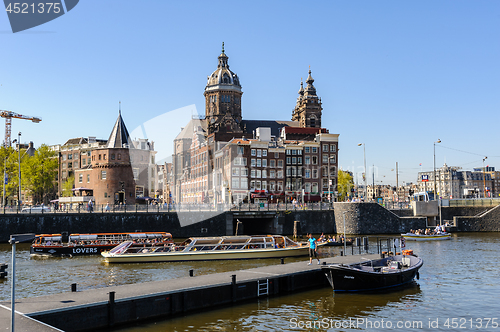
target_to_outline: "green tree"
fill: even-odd
[[[345,201],[348,194],[350,194],[352,189],[354,186],[352,175],[351,175],[347,172],[342,171],[344,170],[339,170],[338,173],[337,189],[338,193],[339,201]]]
[[[71,197],[73,193],[72,192],[72,188],[73,190],[75,180],[75,176],[73,174],[69,176],[65,182],[63,182],[62,187],[61,197]]]
[[[50,150],[47,145],[42,145],[35,151],[34,156],[24,155],[21,162],[22,176],[22,184],[26,194],[32,196],[34,202],[42,202],[47,204],[47,193],[54,193],[55,180],[58,169],[58,162],[56,153]]]
[[[6,197],[5,201],[7,205],[11,201],[17,199],[18,191],[18,152],[14,148],[1,146],[0,149],[0,159],[3,170],[5,173],[6,182],[2,182],[2,187],[0,190],[2,194],[2,203],[3,201],[3,187],[5,184]],[[13,197],[16,196],[16,199]],[[3,174],[1,177],[3,178]]]

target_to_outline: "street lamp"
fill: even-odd
[[[21,132],[19,132],[18,135],[17,143],[18,145],[18,173],[19,183],[18,202],[18,210],[20,210],[21,206]]]
[[[330,161],[333,156],[330,156],[329,154],[328,159],[328,171],[327,169],[328,175],[328,192],[329,202],[331,205],[332,199],[332,193],[333,195],[331,188],[331,180],[330,175],[331,177],[330,165]]]
[[[483,198],[486,198],[485,176],[485,168],[484,163],[487,158],[487,157],[486,155],[483,159]]]
[[[436,172],[435,149],[436,143],[441,143],[441,141],[439,138],[438,140],[434,142],[434,156],[433,160],[434,168],[433,172],[434,174],[434,200],[436,200],[437,191],[436,190]]]
[[[366,158],[365,147],[365,143],[359,143],[358,146],[363,146],[364,160],[364,194],[364,198],[366,201],[367,193],[367,182],[366,165]]]

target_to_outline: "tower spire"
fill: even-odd
[[[121,101],[119,101],[119,115],[121,115]]]
[[[224,42],[222,42],[222,53],[224,54],[225,53],[224,46]]]

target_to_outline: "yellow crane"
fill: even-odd
[[[39,117],[27,116],[23,115],[10,111],[4,110],[0,110],[0,116],[4,118],[5,118],[5,137],[4,146],[7,147],[11,146],[11,128],[12,118],[30,120],[35,123],[38,123],[43,120]]]

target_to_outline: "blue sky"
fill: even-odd
[[[173,137],[194,110],[204,114],[204,89],[207,78],[215,69],[223,40],[231,69],[239,75],[243,90],[242,109],[244,119],[290,119],[302,78],[306,79],[310,65],[317,92],[323,103],[323,126],[340,135],[339,163],[342,168],[361,173],[363,166],[363,150],[357,143],[365,143],[367,164],[376,166],[375,182],[395,184],[395,162],[399,163],[399,182],[415,182],[419,170],[431,170],[433,166],[433,142],[440,138],[442,143],[436,145],[436,163],[470,168],[481,166],[483,157],[488,156],[486,164],[500,168],[500,1],[494,1],[221,1],[85,0],[60,18],[24,32],[12,34],[6,13],[0,13],[0,108],[23,114],[41,116],[43,121],[37,124],[23,120],[12,120],[12,134],[22,131],[22,141],[40,144],[63,144],[68,138],[92,136],[107,139],[118,114],[118,101],[122,102],[122,115],[131,133],[146,133],[147,124],[155,123],[155,139],[165,130],[165,137]],[[157,143],[161,155],[167,155],[172,144],[169,138]]]

